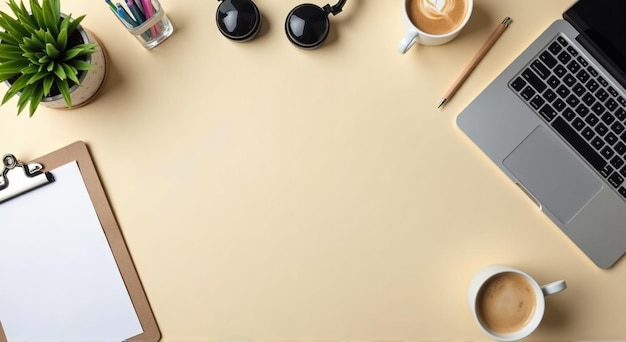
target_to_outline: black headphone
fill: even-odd
[[[285,30],[287,37],[294,45],[306,49],[315,48],[322,44],[328,35],[330,27],[329,14],[335,15],[341,12],[347,0],[340,0],[333,6],[327,4],[323,8],[316,5],[307,3],[299,5],[292,9],[287,16],[285,23]],[[216,14],[216,20],[219,31],[227,38],[237,41],[246,41],[255,37],[260,28],[262,19],[260,12],[252,0],[217,0],[221,1]]]

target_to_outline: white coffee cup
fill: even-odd
[[[493,339],[501,341],[515,341],[525,338],[535,331],[543,318],[545,307],[545,297],[565,290],[567,286],[564,280],[557,281],[541,286],[530,276],[526,273],[517,269],[503,265],[490,265],[478,272],[471,281],[467,293],[468,303],[474,319],[483,332]]]
[[[473,0],[457,0],[465,2],[465,9],[464,16],[457,21],[461,22],[451,31],[439,34],[428,33],[418,27],[413,21],[409,12],[409,4],[419,2],[430,9],[436,16],[445,15],[444,11],[448,8],[448,6],[456,0],[404,0],[403,3],[403,20],[407,30],[406,33],[398,45],[397,50],[401,53],[406,53],[415,43],[419,43],[423,45],[439,45],[447,43],[455,38],[461,31],[465,27],[471,16],[473,5]]]

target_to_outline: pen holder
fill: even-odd
[[[147,49],[151,49],[157,46],[166,39],[173,33],[174,29],[172,24],[158,0],[126,0],[126,7],[121,6],[118,2],[115,12],[120,21],[133,36]]]

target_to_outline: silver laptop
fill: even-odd
[[[529,196],[556,225],[600,268],[610,268],[626,251],[626,106],[626,19],[626,0],[579,0],[551,25],[480,94],[457,117],[457,126]]]

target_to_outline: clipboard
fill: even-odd
[[[144,333],[134,336],[129,336],[123,340],[134,341],[156,342],[160,340],[161,336],[156,320],[121,232],[109,203],[86,144],[80,140],[65,147],[36,159],[31,163],[20,163],[11,159],[12,155],[4,156],[3,161],[6,169],[7,163],[16,162],[15,168],[23,167],[25,173],[31,173],[32,178],[46,178],[50,183],[55,181],[47,172],[73,161],[77,163],[79,170],[98,219],[103,230],[129,296],[142,329]],[[5,171],[4,184],[0,181],[0,189],[5,188],[1,192],[12,186],[18,185],[10,182],[14,172],[10,174]],[[37,186],[45,187],[47,183],[25,186],[33,189],[23,189],[14,196],[19,196],[25,191],[37,191]],[[2,327],[2,317],[0,317],[0,342],[6,342],[7,338],[5,334],[7,327]]]

